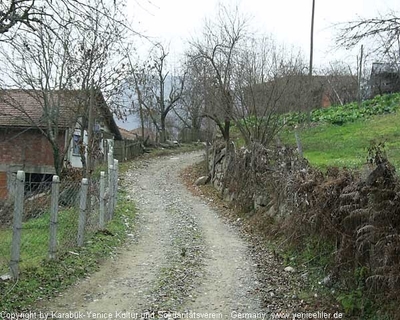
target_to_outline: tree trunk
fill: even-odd
[[[53,150],[53,160],[54,164],[55,172],[56,175],[60,176],[62,167],[62,162],[60,158],[60,151],[58,146],[56,145],[58,144],[53,144],[52,148]]]
[[[228,147],[230,140],[230,126],[231,122],[229,118],[226,118],[224,122],[224,127],[223,136],[228,148]]]
[[[160,137],[160,141],[161,143],[165,143],[167,139],[166,134],[166,127],[165,123],[166,117],[162,116],[161,117],[161,124]]]
[[[144,123],[143,108],[143,107],[141,103],[139,103],[139,111],[141,126],[141,132],[142,140],[145,141]]]

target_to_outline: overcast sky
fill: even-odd
[[[144,34],[162,42],[170,45],[170,58],[178,62],[184,50],[185,42],[200,32],[206,17],[211,17],[217,8],[218,0],[129,0],[129,15],[134,22],[133,27]],[[400,15],[400,0],[316,0],[314,54],[314,68],[323,67],[336,60],[340,60],[355,67],[359,48],[352,51],[340,50],[335,50],[335,29],[333,25],[362,18],[375,17],[394,11]],[[301,49],[307,60],[309,56],[311,13],[312,0],[240,0],[223,0],[222,3],[232,4],[239,3],[241,9],[253,17],[252,27],[262,34],[273,34],[276,40]],[[118,124],[128,129],[138,128],[138,121],[130,117],[128,122]],[[139,47],[143,46],[143,52],[147,52],[145,42],[139,42]]]
[[[145,34],[156,38],[165,43],[170,43],[170,51],[177,61],[183,50],[184,42],[201,30],[205,17],[210,17],[216,11],[218,0],[131,0],[129,6],[129,15],[133,18],[135,28]],[[333,50],[335,46],[334,39],[335,30],[332,26],[337,23],[355,20],[359,17],[373,17],[392,11],[397,11],[400,15],[400,0],[316,0],[315,23],[315,60],[316,66],[326,65],[331,61],[339,59],[348,61],[352,60],[356,61],[356,52],[337,51]],[[312,0],[239,0],[240,8],[253,17],[252,26],[261,33],[273,34],[278,41],[301,48],[306,58],[309,54],[311,12]],[[239,2],[235,0],[224,0],[219,2],[233,4]]]

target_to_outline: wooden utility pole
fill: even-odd
[[[314,27],[315,7],[315,0],[313,0],[312,3],[311,27],[310,44],[310,52],[309,69],[308,80],[309,86],[309,90],[308,94],[310,95],[310,100],[311,106],[308,107],[307,118],[308,126],[310,126],[311,122],[311,111],[313,107],[314,109],[314,102],[315,98],[312,94],[312,83],[313,65],[313,61],[314,41]]]
[[[315,8],[315,0],[312,0],[312,9],[311,24],[311,28],[310,47],[310,52],[309,71],[309,76],[311,80],[313,69],[313,58],[314,40],[314,26]]]
[[[361,45],[360,54],[360,58],[358,62],[358,104],[361,105],[362,99],[362,87],[361,89],[362,83],[362,76],[363,58],[364,50],[363,45]]]

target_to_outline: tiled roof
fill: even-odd
[[[45,107],[44,100],[44,93],[32,90],[16,90],[0,90],[0,127],[45,127],[47,120],[57,121],[59,128],[69,128],[76,120],[76,114],[78,111],[78,100],[83,101],[83,96],[79,91],[53,92],[47,97],[53,101],[46,106],[60,106],[55,108]],[[62,103],[57,103],[60,98]]]
[[[137,137],[129,131],[123,128],[119,127],[119,130],[121,134],[123,139],[132,140],[136,140]]]
[[[83,114],[84,106],[87,106],[88,94],[81,90],[52,91],[45,96],[50,102],[44,104],[44,92],[32,90],[23,90],[13,89],[11,90],[0,90],[0,127],[37,127],[46,128],[47,121],[52,121],[60,128],[69,128],[75,126],[78,117]],[[99,91],[96,96],[96,105],[98,112],[103,115],[111,131],[114,135],[115,139],[122,140],[121,134],[116,124],[112,114],[104,99],[103,94]]]
[[[152,139],[155,139],[156,135],[154,131],[148,128],[144,128],[144,133],[145,137],[149,136],[151,140]],[[138,127],[140,128],[138,128],[131,130],[130,129],[130,133],[136,136],[141,136],[142,134],[142,128]]]

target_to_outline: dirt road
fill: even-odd
[[[100,271],[70,289],[61,296],[50,302],[45,311],[52,317],[61,317],[73,313],[84,318],[135,318],[147,315],[158,317],[171,318],[183,315],[188,317],[205,314],[214,315],[228,319],[238,314],[262,312],[256,288],[258,283],[255,274],[254,263],[249,255],[247,245],[236,230],[221,221],[216,212],[200,199],[192,195],[183,185],[178,177],[181,169],[202,159],[200,152],[143,161],[139,168],[129,171],[123,179],[123,184],[132,199],[137,203],[138,213],[136,232],[130,235],[128,243],[119,253],[116,259],[106,262]]]

